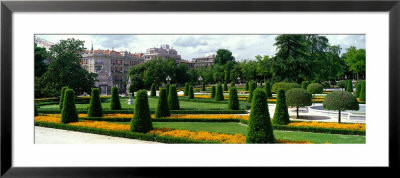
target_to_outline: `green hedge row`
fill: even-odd
[[[75,126],[71,125],[54,123],[44,122],[35,122],[35,126],[39,126],[44,127],[59,129],[74,131],[89,133],[109,136],[126,138],[142,140],[149,141],[154,141],[164,143],[217,143],[219,142],[209,141],[202,141],[192,140],[184,138],[180,138],[165,136],[161,136],[145,133],[141,133],[125,131],[106,130],[106,129],[93,128],[80,126]]]
[[[197,119],[183,118],[159,118],[155,119],[152,119],[152,122],[238,122],[241,120],[237,119],[209,119],[201,118]],[[130,122],[132,118],[124,118],[120,117],[112,118],[94,117],[82,117],[78,119],[81,120],[86,120],[99,121],[118,122]]]
[[[245,114],[248,112],[245,110],[171,110],[171,114]],[[112,114],[116,113],[125,114],[133,114],[133,110],[103,110],[103,114]],[[38,113],[47,114],[60,114],[60,110],[56,109],[42,109],[38,108]],[[76,110],[78,114],[85,114],[87,113],[87,109],[77,108]],[[149,111],[153,114],[156,112],[154,111]]]
[[[364,131],[353,130],[343,129],[328,128],[310,127],[298,127],[283,125],[272,125],[274,130],[280,130],[299,131],[310,132],[321,133],[334,134],[353,135],[366,135],[366,132]],[[249,121],[241,119],[240,122],[240,123],[245,124],[247,125]]]

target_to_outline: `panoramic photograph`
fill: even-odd
[[[289,144],[366,144],[366,34],[231,34],[227,35],[213,34],[174,35],[108,34],[77,35],[63,34],[35,34],[34,39],[34,123],[35,132],[34,137],[35,144]]]

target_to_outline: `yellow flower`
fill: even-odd
[[[289,126],[300,127],[315,127],[326,128],[345,129],[355,130],[364,131],[366,130],[366,126],[367,125],[358,123],[350,124],[342,124],[330,122],[318,122],[312,121],[314,122],[292,122],[288,124]]]

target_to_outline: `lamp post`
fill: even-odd
[[[197,79],[200,81],[201,86],[202,86],[202,82],[203,78],[201,76]],[[203,93],[203,89],[201,89],[201,93]]]
[[[128,86],[127,84],[126,90],[129,96],[128,103],[128,105],[132,105],[133,104],[132,95],[134,93],[130,93],[129,88],[131,85],[131,79],[129,76],[128,82]]]
[[[166,78],[166,80],[168,83],[169,84],[171,80],[171,77],[168,75]]]
[[[239,76],[237,79],[239,83],[240,84],[241,84],[240,81],[241,83],[240,78]]]

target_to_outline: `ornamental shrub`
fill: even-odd
[[[345,91],[334,91],[334,92],[327,94],[323,102],[323,108],[329,110],[338,110],[338,122],[341,123],[341,111],[348,110],[359,110],[359,104],[357,100],[354,96],[354,95],[349,92]]]
[[[245,91],[249,91],[249,83],[250,82],[246,81],[245,86]]]
[[[88,111],[88,117],[102,117],[103,113],[102,114],[102,109],[101,102],[99,94],[99,89],[97,88],[93,88],[91,92],[91,96],[90,103]]]
[[[188,96],[189,94],[189,84],[187,83],[185,83],[184,96]]]
[[[232,81],[231,80],[230,87],[235,87],[235,83],[236,82]]]
[[[277,93],[277,91],[281,88],[285,90],[285,92],[289,90],[289,89],[296,88],[301,88],[299,84],[295,83],[279,82],[277,82],[273,84],[272,88],[273,92]]]
[[[277,97],[275,110],[274,115],[272,121],[273,124],[280,125],[286,125],[290,123],[289,115],[287,106],[286,101],[285,91],[283,89],[279,89],[277,93]]]
[[[62,87],[61,92],[59,103],[59,108],[61,112],[63,105],[63,103],[64,93],[67,88],[68,90],[68,87]]]
[[[156,96],[156,85],[154,83],[151,85],[151,89],[150,96]]]
[[[34,103],[34,116],[38,116],[36,103]]]
[[[170,109],[169,107],[167,95],[166,90],[167,92],[166,88],[160,88],[159,93],[158,104],[155,113],[156,118],[167,117],[171,115],[170,113]]]
[[[272,97],[271,86],[269,82],[265,82],[265,89],[267,97]]]
[[[206,91],[205,83],[203,81],[202,83],[202,87],[201,91]]]
[[[190,99],[194,99],[194,90],[193,92],[194,89],[192,85],[190,85],[189,88],[189,94],[188,98]]]
[[[216,89],[215,100],[218,101],[223,101],[224,99],[222,88],[221,84],[219,82]]]
[[[166,88],[165,86],[167,93],[167,95],[168,97],[170,86],[169,82],[167,85],[166,83]]]
[[[230,110],[239,110],[239,102],[238,98],[237,89],[235,87],[231,87],[229,91],[229,95],[228,108]]]
[[[366,81],[365,80],[362,82],[360,94],[359,96],[359,100],[362,101],[366,101]]]
[[[311,85],[310,83],[306,89],[309,93],[314,94],[322,94],[323,92],[323,85],[322,85],[318,83],[311,83]]]
[[[346,86],[346,81],[345,80],[341,80],[337,82],[337,87],[344,89]]]
[[[121,110],[121,105],[119,97],[119,92],[117,87],[115,86],[113,87],[112,88],[112,93],[110,105],[111,110]]]
[[[330,83],[327,81],[325,81],[320,84],[324,87],[322,88],[329,88],[330,87]]]
[[[75,102],[75,94],[74,90],[70,89],[66,89],[64,92],[63,109],[62,107],[61,116],[61,122],[65,124],[68,123],[74,122],[78,122],[78,115],[76,111]]]
[[[352,93],[353,92],[353,88],[352,81],[351,80],[347,80],[346,83],[346,90],[345,91]]]
[[[215,98],[216,88],[217,87],[213,86],[211,88],[211,98]]]
[[[363,83],[357,82],[356,85],[356,89],[354,93],[355,97],[358,98],[359,98],[361,90],[362,84]]]
[[[168,99],[168,103],[170,110],[179,110],[180,108],[179,100],[178,97],[176,87],[175,85],[171,85],[169,91]]]
[[[262,89],[255,89],[253,92],[254,96],[252,101],[251,104],[251,110],[249,119],[248,123],[247,132],[246,143],[273,143],[276,141],[275,140],[269,114],[268,108],[268,104],[266,99],[266,92]]]
[[[130,125],[130,131],[135,132],[147,133],[148,132],[153,129],[149,106],[147,95],[147,91],[145,90],[139,90],[137,93],[135,103],[134,115]]]
[[[301,84],[301,88],[305,89],[306,91],[308,86],[308,85],[312,83],[309,81],[303,81]]]
[[[249,84],[249,93],[248,102],[251,103],[252,101],[253,93],[254,91],[257,87],[257,83],[254,81],[250,81]]]
[[[224,82],[223,91],[228,91],[227,81]]]
[[[299,107],[309,106],[312,105],[312,98],[311,93],[308,92],[304,89],[300,88],[292,88],[286,92],[286,101],[288,106],[296,107],[296,111],[297,115],[296,118],[299,118]],[[311,83],[309,86],[310,87]]]

